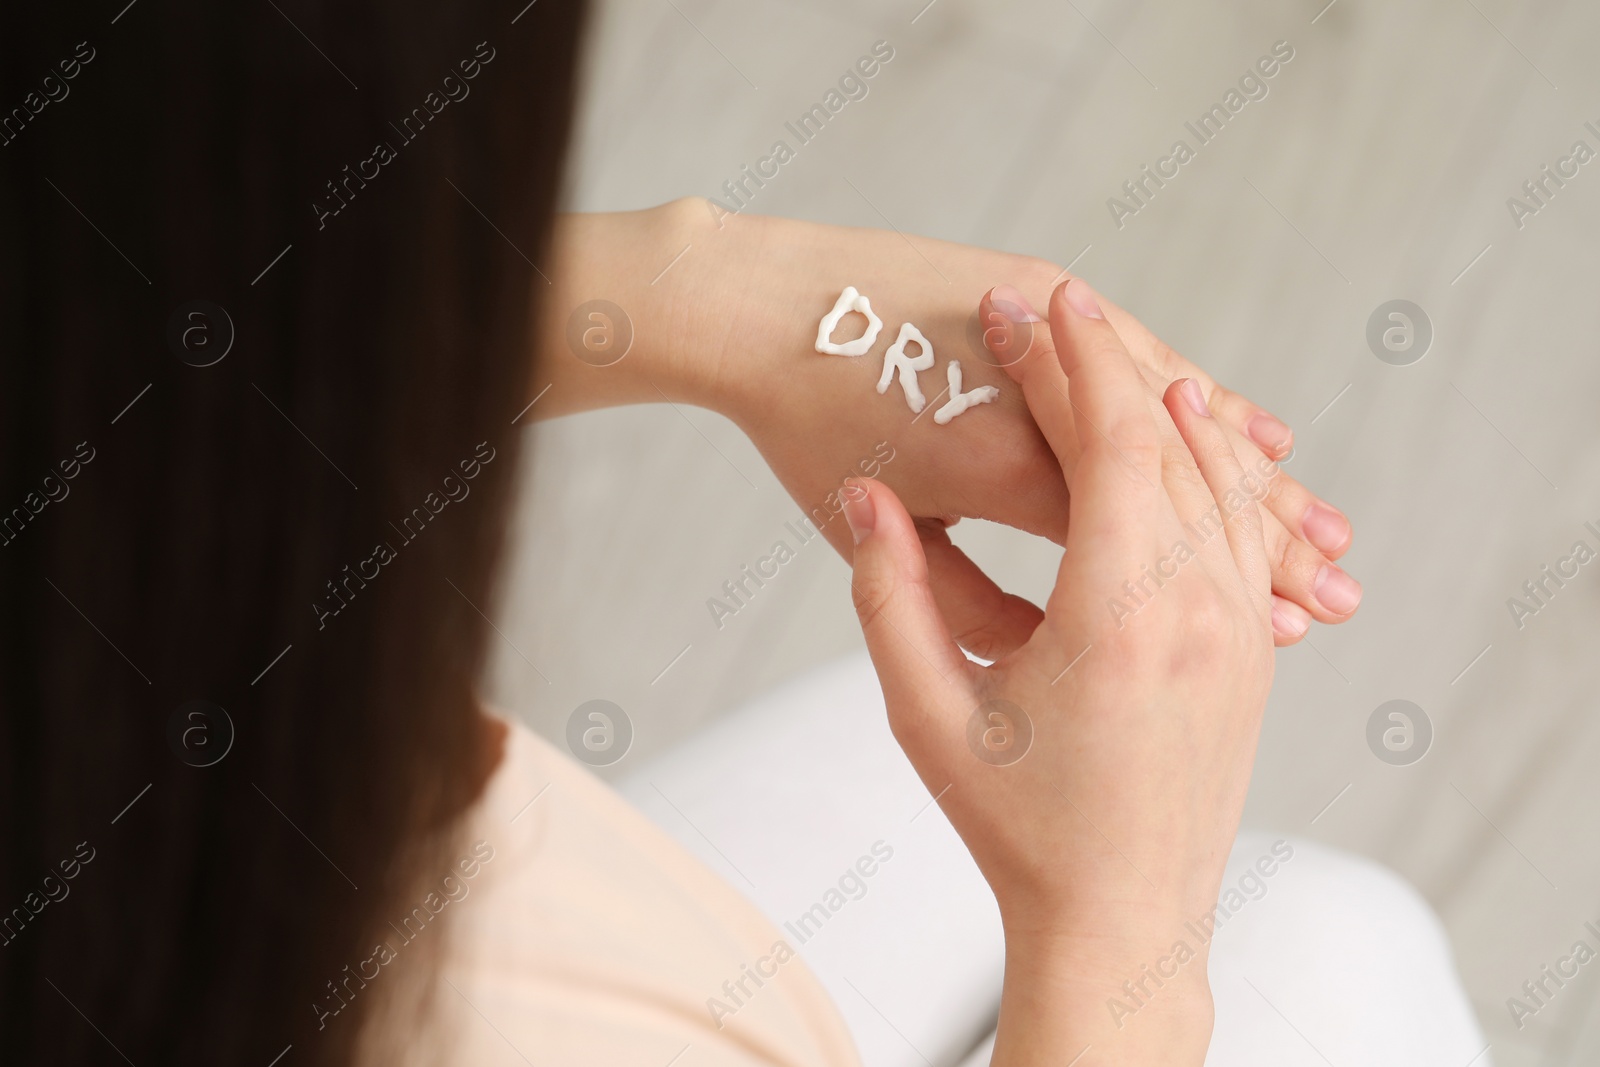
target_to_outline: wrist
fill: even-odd
[[[536,277],[539,324],[536,344],[534,392],[551,387],[537,414],[546,417],[625,404],[673,401],[726,412],[733,402],[722,371],[718,331],[725,331],[727,294],[717,280],[713,258],[725,253],[712,239],[720,236],[701,200],[682,200],[641,211],[561,215],[552,239],[550,283]]]
[[[1095,1062],[1170,1067],[1202,1067],[1212,1031],[1213,1003],[1207,975],[1208,939],[1182,925],[1159,920],[1133,926],[1069,921],[1023,922],[1006,919],[1006,976],[994,1065],[1020,1067],[1068,1061],[1089,1045],[1101,1056]]]

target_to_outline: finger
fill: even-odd
[[[1283,458],[1293,447],[1293,432],[1284,422],[1247,398],[1221,386],[1202,370],[1158,338],[1140,321],[1122,309],[1108,306],[1107,314],[1132,351],[1145,354],[1141,364],[1153,380],[1152,384],[1159,392],[1178,377],[1194,377],[1199,384],[1213,413],[1226,425],[1250,441],[1263,453],[1277,459]]]
[[[1239,459],[1245,467],[1268,465],[1275,468],[1270,496],[1263,502],[1273,518],[1268,521],[1269,550],[1273,548],[1273,536],[1284,532],[1307,543],[1333,561],[1348,551],[1353,535],[1349,520],[1339,511],[1315,496],[1272,462],[1284,458],[1293,447],[1293,432],[1280,420],[1246,398],[1223,387],[1156,338],[1129,316],[1126,324],[1108,309],[1107,313],[1133,352],[1139,349],[1129,336],[1136,326],[1140,343],[1149,346],[1149,362],[1136,360],[1154,392],[1161,394],[1176,377],[1192,377],[1198,382],[1214,415],[1225,425]]]
[[[1315,496],[1253,442],[1231,427],[1224,427],[1243,469],[1260,477],[1267,487],[1265,496],[1257,502],[1263,509],[1263,534],[1272,568],[1272,591],[1302,607],[1319,622],[1336,624],[1350,618],[1360,598],[1360,586],[1335,566],[1326,576],[1323,570],[1346,552],[1353,538],[1352,527],[1344,515]]]
[[[1301,606],[1319,622],[1337,624],[1350,618],[1361,599],[1361,585],[1310,545],[1293,536],[1269,515],[1264,514],[1267,551],[1272,567],[1274,593]]]
[[[1058,368],[1048,368],[1049,360],[1035,359],[1025,362],[1024,373],[1032,373],[1055,384],[1057,369],[1071,382],[1070,405],[1074,417],[1071,429],[1079,444],[1081,468],[1093,455],[1098,469],[1117,474],[1142,489],[1132,497],[1146,502],[1163,497],[1158,484],[1163,459],[1159,428],[1147,404],[1145,386],[1124,345],[1101,311],[1096,296],[1086,282],[1076,279],[1056,289],[1050,304],[1051,337],[1056,351]],[[1059,422],[1041,428],[1052,442],[1070,429]]]
[[[1242,467],[1255,470],[1269,485],[1264,499],[1263,530],[1269,559],[1273,567],[1273,592],[1303,607],[1317,622],[1336,624],[1349,619],[1360,596],[1359,585],[1337,568],[1324,575],[1323,568],[1346,553],[1354,536],[1344,515],[1314,495],[1289,474],[1252,438],[1233,425],[1224,426]],[[1169,348],[1132,317],[1108,304],[1107,315],[1124,338],[1135,337],[1150,361],[1138,363],[1145,378],[1156,392],[1163,392],[1170,382],[1169,374],[1196,379],[1220,423],[1229,423],[1212,404],[1212,397],[1219,396],[1232,405],[1235,422],[1249,423],[1260,408],[1215,384],[1204,373]],[[1283,440],[1275,432],[1263,434],[1257,426],[1258,436],[1268,440]],[[1326,599],[1318,596],[1319,585],[1324,588]]]
[[[1100,311],[1094,293],[1087,284],[1077,279],[1057,289],[1048,308],[1056,360],[1031,356],[1023,366],[1023,373],[1056,387],[1055,378],[1070,376],[1071,407],[1080,458],[1068,481],[1071,498],[1067,544],[1046,615],[1067,618],[1080,615],[1086,606],[1114,596],[1122,581],[1133,575],[1177,524],[1162,480],[1163,448],[1161,433],[1148,401],[1148,392],[1120,339]],[[1043,433],[1055,444],[1069,428],[1045,421],[1038,410],[1033,411]]]
[[[925,708],[930,693],[939,690],[941,679],[951,679],[968,669],[968,663],[946,626],[929,583],[928,568],[919,536],[908,513],[892,491],[872,479],[850,479],[841,495],[843,511],[855,541],[852,579],[853,599],[870,654],[890,705]]]
[[[1051,302],[1051,331],[1038,329],[1038,314],[1012,285],[999,285],[985,294],[978,306],[987,346],[1010,376],[1022,384],[1022,393],[1069,481],[1086,442],[1116,444],[1078,405],[1067,382],[1069,358],[1078,358],[1061,348],[1061,323],[1056,322],[1056,297]],[[1081,293],[1087,314],[1077,315],[1086,325],[1082,333],[1083,345],[1104,350],[1115,373],[1105,380],[1122,391],[1122,399],[1142,394],[1154,414],[1158,407],[1157,395],[1142,387],[1142,372],[1099,310],[1098,299],[1085,281],[1075,279],[1057,289],[1058,299],[1066,292]],[[1148,422],[1126,407],[1113,418],[1129,419],[1143,430],[1150,426],[1171,435],[1171,445],[1178,445],[1178,439],[1163,415],[1158,422]],[[1143,474],[1153,474],[1158,465],[1149,461]]]
[[[1058,372],[1059,362],[1052,333],[1038,326],[1038,316],[1020,292],[1007,284],[992,288],[980,302],[979,312],[985,341],[997,364],[1023,385],[1024,396],[1040,425],[1051,419],[1063,428],[1061,433],[1046,435],[1066,481],[1070,482],[1081,452],[1077,421],[1065,372]],[[1209,497],[1184,444],[1161,406],[1160,396],[1167,380],[1158,381],[1134,360],[1140,379],[1148,383],[1144,396],[1157,422],[1169,473],[1175,473],[1208,501]]]
[[[1309,630],[1311,616],[1300,606],[1275,594],[1272,598],[1271,619],[1276,647],[1287,647],[1298,643]]]
[[[1269,557],[1273,562],[1273,591],[1305,609],[1318,621],[1335,624],[1349,618],[1360,598],[1360,586],[1335,566],[1326,572],[1323,567],[1345,555],[1353,540],[1353,531],[1347,518],[1274,465],[1265,505],[1264,528]],[[1111,301],[1101,299],[1102,309],[1130,351],[1137,354],[1136,363],[1156,394],[1161,394],[1175,377],[1193,377],[1200,383],[1210,407],[1227,427],[1240,461],[1246,468],[1259,465],[1263,457],[1280,460],[1293,446],[1292,430],[1261,407],[1221,386],[1155,335],[1141,320]]]
[[[1268,553],[1273,565],[1273,591],[1325,624],[1349,619],[1360,599],[1360,585],[1337,567],[1326,568],[1343,550],[1326,557],[1309,543],[1313,531],[1328,545],[1344,530],[1343,549],[1350,543],[1348,522],[1266,458],[1256,443],[1230,427],[1227,432],[1242,466],[1255,468],[1268,483],[1263,527]],[[1073,425],[1074,415],[1063,380],[1045,372],[1052,370],[1048,358],[1032,359],[1035,354],[1054,354],[1054,340],[1032,322],[1037,316],[1024,297],[1010,286],[997,286],[979,305],[987,344],[1012,377],[1022,382],[1031,409],[1046,411],[1064,425]],[[1170,352],[1136,319],[1106,301],[1104,310],[1121,337],[1136,336],[1144,343]],[[1073,436],[1055,435],[1050,445],[1069,480],[1079,457],[1075,430]],[[1168,383],[1159,369],[1141,372],[1160,393]],[[1174,354],[1169,358],[1173,367],[1188,370],[1202,383],[1210,380]],[[1251,405],[1242,401],[1233,408],[1237,415]],[[1211,382],[1211,389],[1233,396]],[[1169,444],[1168,458],[1177,453]]]
[[[1270,476],[1270,488],[1263,504],[1290,534],[1309,545],[1330,560],[1336,560],[1346,553],[1353,539],[1353,528],[1342,512],[1321,500],[1263,455],[1257,467]]]
[[[1271,570],[1268,562],[1262,530],[1262,517],[1256,502],[1266,489],[1257,476],[1244,472],[1221,424],[1212,416],[1198,383],[1190,377],[1172,382],[1163,399],[1215,502],[1203,518],[1186,526],[1186,532],[1202,541],[1213,540],[1219,524],[1245,588],[1251,591],[1264,618],[1270,615]]]
[[[985,345],[996,360],[994,365],[1004,368],[1018,363],[1031,351],[1031,343],[1037,336],[1048,340],[1048,326],[1024,295],[1009,283],[992,287],[980,300],[979,320]]]
[[[979,314],[986,346],[1006,373],[1021,385],[1025,399],[1037,425],[1057,427],[1058,432],[1045,434],[1066,481],[1070,481],[1081,451],[1076,434],[1074,417],[1065,375],[1060,366],[1050,328],[1016,288],[1008,285],[995,286],[980,301]]]
[[[1293,431],[1284,422],[1246,398],[1213,382],[1201,382],[1209,405],[1218,419],[1253,441],[1263,453],[1275,459],[1281,459],[1289,453],[1293,446]]]
[[[1266,495],[1257,502],[1263,509],[1263,531],[1269,559],[1273,565],[1273,591],[1303,607],[1322,623],[1339,623],[1350,617],[1350,610],[1336,611],[1318,599],[1317,587],[1323,566],[1345,554],[1353,538],[1349,522],[1341,513],[1315,496],[1249,439],[1231,427],[1223,427],[1245,472],[1253,471],[1267,484]],[[1348,607],[1348,596],[1336,601],[1343,607]]]
[[[1209,375],[1172,349],[1135,317],[1109,301],[1102,301],[1105,313],[1129,349],[1154,393],[1160,395],[1175,378],[1192,377],[1199,383],[1214,415],[1226,426],[1241,463],[1248,468],[1263,459],[1282,460],[1293,448],[1293,432],[1285,423],[1250,400],[1216,383]],[[1288,550],[1280,541],[1284,532],[1312,546],[1330,560],[1337,560],[1348,550],[1353,536],[1349,521],[1341,512],[1309,493],[1297,480],[1280,473],[1273,478],[1273,489],[1264,503],[1273,517],[1267,521],[1269,549]]]
[[[918,522],[916,526],[921,539],[935,600],[957,644],[972,654],[992,662],[1000,659],[1026,643],[1043,619],[1043,611],[1028,600],[1005,592],[959,548],[953,544],[943,522]]]
[[[1045,434],[1069,482],[1083,447],[1082,411],[1075,408],[1064,360],[1055,328],[1043,329],[1037,314],[1018,290],[1006,284],[991,289],[980,302],[980,320],[984,327],[984,340],[1000,367],[1021,384],[1030,409],[1042,429],[1048,422],[1055,430]],[[1115,330],[1095,330],[1101,344],[1112,344],[1132,363]],[[1086,282],[1074,279],[1070,284],[1089,294],[1087,306],[1096,307],[1098,302]],[[1160,387],[1144,391],[1153,413],[1159,408]],[[1182,447],[1175,433],[1167,426],[1170,445]],[[1134,362],[1134,381],[1143,381],[1143,373]]]
[[[1259,447],[1257,443],[1233,427],[1227,426],[1227,432],[1240,462],[1247,470],[1253,468],[1271,481],[1267,497],[1261,502],[1273,518],[1269,526],[1276,525],[1287,535],[1303,541],[1328,559],[1337,559],[1347,551],[1353,539],[1352,526],[1342,512],[1321,500],[1283,470],[1270,454]]]

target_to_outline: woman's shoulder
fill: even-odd
[[[692,1044],[695,1063],[747,1067],[755,1064],[856,1065],[849,1036],[824,990],[777,929],[741,894],[671,839],[582,764],[520,723],[508,718],[502,758],[464,828],[463,840],[479,859],[478,882],[455,916],[445,975],[472,1009],[462,1019],[466,1031],[481,1030],[492,1045],[540,1050],[542,1063],[665,1063]]]

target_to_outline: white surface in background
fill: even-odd
[[[856,1040],[865,1067],[948,1067],[964,1059],[995,1025],[1006,950],[997,907],[965,847],[899,749],[888,728],[878,681],[863,653],[807,673],[746,706],[634,771],[618,784],[623,794],[672,837],[756,904],[828,989]],[[1208,1067],[1317,1067],[1328,1062],[1400,1067],[1492,1067],[1436,918],[1415,891],[1386,869],[1309,842],[1256,833],[1242,835],[1230,854],[1217,916],[1173,932],[1194,950],[1211,941],[1209,975],[1217,1011]],[[1127,975],[1154,1004],[1164,993],[1138,970],[1170,971],[1171,958],[1128,961]],[[1139,997],[1124,998],[1123,1032],[1152,1023]],[[1094,1062],[1109,1062],[1116,1050],[1107,1044]]]

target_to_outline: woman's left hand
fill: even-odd
[[[838,495],[845,477],[872,476],[891,486],[918,522],[939,603],[963,648],[996,659],[1026,641],[1042,616],[1037,606],[1003,592],[950,541],[946,528],[963,517],[986,518],[1065,544],[1068,494],[1061,469],[1016,387],[984,344],[985,329],[1032,300],[1041,305],[1067,273],[1049,262],[885,231],[845,228],[760,216],[715,216],[702,201],[689,198],[642,213],[566,217],[556,240],[562,249],[546,334],[548,347],[574,307],[598,296],[626,309],[634,340],[627,359],[598,373],[558,351],[548,362],[564,389],[539,406],[546,415],[615,403],[669,399],[719,410],[748,433],[790,493],[847,560],[851,553]],[[1292,445],[1289,428],[1249,401],[1220,386],[1109,301],[1104,310],[1148,384],[1153,408],[1175,378],[1196,378],[1246,469],[1267,472],[1262,504],[1267,550],[1273,566],[1274,624],[1280,646],[1300,640],[1312,620],[1340,623],[1354,612],[1360,587],[1332,562],[1347,550],[1352,534],[1345,518],[1276,466]],[[868,296],[883,328],[869,352],[857,358],[815,351],[817,324],[847,284]],[[935,364],[917,376],[928,405],[913,414],[897,378],[881,396],[876,390],[886,351],[905,321],[915,325],[934,348]],[[946,399],[948,362],[960,362],[963,391],[994,385],[1000,396],[939,425],[933,416]],[[998,304],[984,294],[1000,281],[1016,287]],[[581,248],[579,278],[563,270]],[[860,335],[849,315],[837,338]]]

